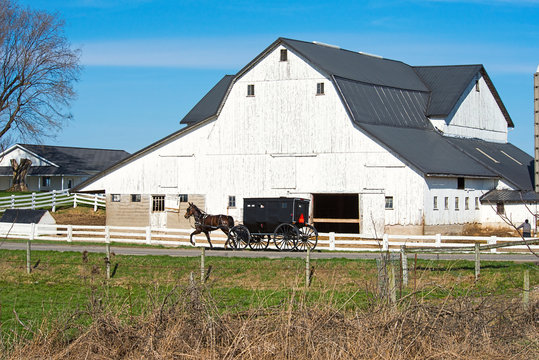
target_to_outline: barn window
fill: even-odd
[[[499,201],[496,205],[496,210],[497,214],[503,215],[504,213],[505,215],[504,203],[500,202]]]
[[[163,195],[153,195],[152,198],[152,212],[163,212],[165,209],[165,196]]]
[[[465,197],[465,210],[469,210],[469,197]]]
[[[182,203],[182,202],[184,203],[188,202],[188,194],[179,194],[178,197],[179,202]]]
[[[385,209],[393,209],[393,198],[392,196],[389,196],[385,197]]]
[[[459,177],[458,179],[457,177],[457,189],[465,189],[465,179],[463,177]]]
[[[433,199],[433,208],[434,210],[438,210],[438,200],[437,196],[434,196]]]
[[[141,202],[141,194],[131,194],[131,202]]]
[[[475,84],[475,88],[476,92],[480,92],[479,80],[476,80]]]
[[[455,197],[455,210],[458,211],[459,209],[459,197]]]
[[[287,49],[281,49],[280,52],[280,61],[285,62],[288,60],[287,57]]]
[[[445,197],[444,202],[444,208],[445,210],[449,210],[449,197]]]
[[[114,202],[120,202],[121,198],[120,194],[112,194],[111,197],[111,201]]]
[[[228,199],[228,207],[231,208],[235,208],[236,206],[236,197],[234,196],[229,196]]]
[[[45,177],[42,177],[42,186],[45,187],[50,187],[51,185],[51,177],[47,176],[43,176]]]
[[[479,197],[475,197],[475,209],[478,210],[480,209],[480,206]]]
[[[324,95],[324,84],[323,82],[321,83],[317,83],[317,90],[316,95]]]
[[[255,91],[254,84],[248,84],[247,87],[247,96],[253,96],[255,95]]]

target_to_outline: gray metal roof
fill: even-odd
[[[407,90],[364,83],[346,79],[335,77],[336,82],[345,99],[353,118],[356,123],[393,126],[410,128],[429,129],[433,128],[430,122],[424,114],[429,98],[426,92]]]
[[[373,137],[377,139],[388,148],[409,164],[413,166],[428,176],[461,176],[495,178],[499,176],[496,173],[484,167],[478,162],[448,142],[446,137],[442,136],[438,131],[431,130],[408,128],[401,128],[390,126],[385,126],[366,124],[359,124],[360,127]]]
[[[180,124],[192,124],[206,119],[217,114],[219,108],[226,95],[228,89],[234,78],[234,75],[225,75],[191,110],[180,122]]]
[[[521,190],[530,190],[534,189],[533,171],[534,167],[532,157],[520,149],[509,143],[502,143],[488,142],[483,140],[445,137],[447,141],[451,143],[479,162],[484,166],[497,174],[515,188]]]
[[[499,202],[508,203],[539,203],[539,194],[532,190],[526,191],[507,190],[507,189],[502,190],[498,190],[494,189],[483,195],[480,199],[483,204],[494,204]]]
[[[478,73],[482,69],[482,65],[461,65],[457,66],[418,66],[413,68],[431,91],[430,101],[426,113],[427,116],[446,116],[452,111],[463,92]]]
[[[33,223],[38,224],[46,213],[49,211],[45,210],[41,210],[21,209],[6,209],[4,213],[0,219],[0,222],[5,223],[22,223],[29,224]]]
[[[57,166],[32,166],[27,175],[89,175],[101,171],[118,162],[128,157],[130,154],[123,150],[116,150],[72,147],[26,144],[17,144],[21,147],[56,165]],[[0,167],[0,175],[11,175],[12,173],[10,166]]]

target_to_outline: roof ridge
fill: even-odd
[[[97,148],[85,147],[69,146],[55,145],[35,144],[30,144],[16,143],[16,145],[25,146],[34,146],[41,147],[58,148],[81,149],[90,150],[94,150],[115,151],[122,151],[126,152],[125,150],[121,149],[117,149]]]

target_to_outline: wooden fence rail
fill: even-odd
[[[54,190],[53,191],[44,193],[33,193],[25,195],[15,195],[0,197],[0,213],[4,212],[7,209],[52,209],[54,212],[58,206],[62,206],[69,205],[75,207],[81,204],[89,205],[93,206],[95,211],[99,208],[106,208],[105,194],[88,194],[74,193],[72,194],[67,190],[58,191]]]
[[[474,245],[479,243],[481,251],[495,252],[527,252],[531,249],[535,252],[539,252],[539,239],[533,238],[525,240],[531,240],[524,243],[520,237],[483,237],[428,235],[421,236],[395,235],[384,235],[382,239],[374,239],[358,234],[320,233],[316,250],[345,251],[379,251],[400,252],[403,245],[407,252],[464,251],[474,252]],[[193,229],[177,229],[142,227],[101,226],[77,225],[47,225],[35,224],[33,228],[31,224],[18,224],[0,223],[0,238],[44,240],[49,241],[112,243],[139,244],[173,246],[190,246],[189,237]],[[214,247],[223,248],[227,237],[222,232],[213,232],[211,236]],[[195,236],[196,246],[203,247],[209,246],[203,234]],[[272,242],[268,248],[276,249]]]

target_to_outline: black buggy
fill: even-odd
[[[253,250],[266,250],[272,240],[277,250],[298,250],[303,251],[309,249],[313,250],[317,246],[318,232],[312,225],[307,224],[309,213],[309,200],[298,198],[278,197],[280,198],[244,198],[243,219],[244,224],[235,226],[229,231],[227,242],[237,249],[243,249],[248,246]]]

